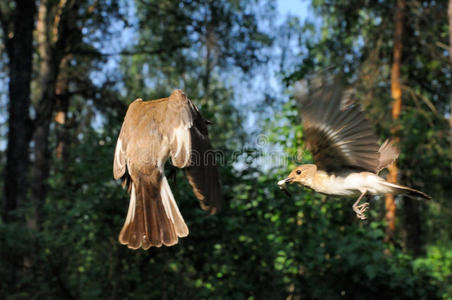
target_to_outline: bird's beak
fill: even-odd
[[[291,183],[289,182],[293,181],[294,178],[292,177],[288,177],[288,178],[278,181],[278,185],[281,187],[282,187],[287,183]]]

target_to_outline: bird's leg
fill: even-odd
[[[353,209],[359,219],[364,220],[366,219],[366,217],[363,213],[367,211],[369,204],[367,202],[360,205],[359,204],[359,203],[365,194],[366,194],[367,190],[364,190],[361,194],[360,196],[355,202],[352,207],[353,207]]]

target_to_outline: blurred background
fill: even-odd
[[[452,299],[452,116],[452,1],[422,0],[314,0],[310,1],[230,0],[156,0],[5,0],[0,2],[0,206],[0,299],[365,299]],[[181,171],[170,185],[191,233],[175,246],[132,251],[116,241],[126,215],[129,196],[112,177],[113,150],[128,104],[137,98],[152,99],[168,96],[176,88],[183,89],[213,124],[209,133],[215,148],[222,151],[221,176],[226,204],[221,214],[209,216],[200,207]],[[331,65],[358,94],[358,100],[382,141],[388,137],[398,139],[402,155],[387,176],[432,195],[433,201],[425,202],[392,196],[372,198],[368,221],[359,221],[350,207],[355,199],[327,197],[291,186],[291,199],[281,192],[276,184],[298,163],[312,161],[309,153],[303,151],[303,132],[292,93],[295,82]]]

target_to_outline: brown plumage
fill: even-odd
[[[211,213],[217,212],[221,207],[222,200],[220,188],[219,174],[214,160],[209,153],[213,150],[208,135],[207,122],[200,114],[197,108],[186,96],[181,90],[175,90],[169,97],[152,101],[144,101],[138,99],[131,103],[126,114],[117,142],[113,166],[113,174],[115,179],[121,179],[131,195],[127,217],[119,236],[119,242],[133,249],[176,245],[179,237],[187,236],[189,231],[179,210],[164,173],[164,166],[169,156],[173,164],[179,168],[183,168],[196,196],[200,201],[202,208]]]
[[[286,179],[279,181],[278,184],[283,188],[286,183],[297,183],[311,188],[320,193],[335,195],[361,195],[352,207],[359,218],[365,219],[364,213],[367,209],[369,203],[359,204],[359,202],[366,193],[377,194],[381,195],[386,193],[405,194],[411,197],[430,199],[426,194],[406,186],[390,183],[378,176],[379,172],[398,158],[399,151],[392,143],[387,140],[379,147],[377,138],[374,134],[370,124],[366,119],[359,106],[353,103],[351,90],[345,90],[335,77],[316,77],[310,84],[300,83],[295,95],[300,110],[306,147],[313,155],[314,164],[302,165],[293,170]]]
[[[389,140],[385,140],[385,141],[380,147],[378,153],[379,151],[378,167],[377,165],[376,173],[378,174],[379,172],[387,167],[398,158],[400,152],[399,151],[394,145],[393,147],[394,141],[390,142]]]

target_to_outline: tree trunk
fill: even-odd
[[[29,114],[32,72],[33,39],[34,21],[36,9],[35,0],[23,1],[17,0],[14,12],[9,16],[4,15],[0,10],[0,19],[2,24],[4,41],[9,59],[8,65],[9,70],[8,135],[7,156],[4,186],[4,208],[2,212],[3,222],[10,222],[21,219],[16,210],[18,206],[24,205],[27,201],[29,162],[29,150],[32,128]],[[10,253],[9,258],[9,276],[4,278],[6,286],[15,287],[20,273],[18,266],[24,265],[23,257]]]
[[[58,180],[58,184],[65,186],[70,185],[71,179],[70,171],[65,167],[67,162],[70,160],[71,136],[70,129],[71,122],[68,118],[68,112],[71,98],[69,92],[69,85],[67,73],[66,73],[68,65],[68,57],[66,57],[62,63],[60,74],[56,88],[56,111],[54,119],[56,139],[55,158],[59,163],[56,171],[62,175]]]
[[[402,92],[400,80],[400,69],[402,57],[402,41],[404,18],[405,0],[397,0],[397,6],[394,19],[395,25],[393,56],[393,62],[391,72],[391,95],[393,99],[392,113],[392,117],[394,121],[398,120],[401,111],[402,101]],[[395,231],[395,226],[396,208],[394,196],[390,194],[388,194],[385,201],[387,226],[385,240],[387,242],[393,239]],[[389,166],[388,182],[397,183],[398,170],[396,164],[394,163]],[[398,128],[395,125],[391,130],[393,136],[397,135]],[[399,140],[396,136],[397,142]]]
[[[58,77],[60,72],[60,67],[66,51],[68,39],[68,35],[72,33],[70,27],[75,26],[73,18],[75,18],[77,8],[74,1],[70,1],[62,0],[57,3],[52,3],[52,5],[57,5],[56,10],[49,9],[49,3],[45,0],[40,1],[37,29],[38,45],[38,51],[40,58],[41,89],[39,99],[36,106],[37,117],[35,123],[35,129],[33,137],[34,145],[34,161],[31,174],[32,178],[31,191],[31,196],[32,202],[35,208],[33,216],[29,221],[29,227],[39,229],[41,222],[42,207],[44,203],[47,192],[47,183],[49,172],[50,159],[49,140],[50,125],[56,105],[56,101],[57,97],[56,92]]]
[[[449,0],[448,7],[448,15],[449,35],[449,58],[450,66],[452,69],[452,0]],[[450,114],[449,118],[450,134],[450,138],[451,150],[452,152],[452,91],[451,89],[450,100]],[[450,166],[451,172],[452,175],[452,161]]]
[[[34,208],[33,216],[28,220],[28,227],[39,231],[42,218],[42,207],[45,201],[45,197],[47,192],[47,180],[49,172],[50,155],[49,150],[49,145],[48,141],[50,120],[46,118],[46,120],[41,121],[39,125],[36,126],[33,137],[34,144],[34,161],[31,174],[32,179],[31,190],[31,197]]]
[[[8,113],[9,117],[8,122],[8,140],[4,190],[4,208],[2,216],[4,221],[8,222],[16,218],[15,214],[16,208],[26,202],[27,196],[29,157],[29,147],[31,135],[31,124],[29,115],[30,101],[30,89],[32,68],[33,38],[34,20],[36,8],[34,0],[26,1],[18,1],[12,17],[12,24],[7,24],[6,17],[2,15],[2,20],[3,34],[9,60],[9,94]]]
[[[46,0],[40,1],[37,25],[38,52],[40,60],[39,70],[41,78],[40,83],[40,93],[36,107],[37,115],[35,122],[35,127],[33,136],[34,146],[34,161],[32,165],[31,172],[32,183],[31,184],[31,198],[34,209],[32,217],[28,221],[28,227],[37,230],[39,229],[41,207],[43,204],[46,192],[46,182],[48,171],[49,156],[48,151],[48,138],[50,121],[52,114],[52,109],[54,98],[54,86],[53,81],[55,76],[54,71],[51,65],[51,45],[49,29],[47,25],[48,21],[48,4]]]
[[[68,136],[67,123],[66,125],[67,120],[67,116],[69,105],[69,99],[64,95],[57,95],[56,112],[54,120],[56,123],[57,128],[56,129],[56,133],[57,143],[55,155],[58,160],[64,160],[68,158]]]
[[[68,147],[69,141],[67,121],[67,117],[70,101],[69,93],[68,88],[68,76],[63,75],[59,78],[57,83],[56,90],[56,112],[54,120],[56,124],[56,131],[57,143],[55,156],[59,160],[67,161],[69,158]],[[67,69],[69,60],[69,56],[66,56],[63,60],[61,64],[61,69],[64,74]]]

